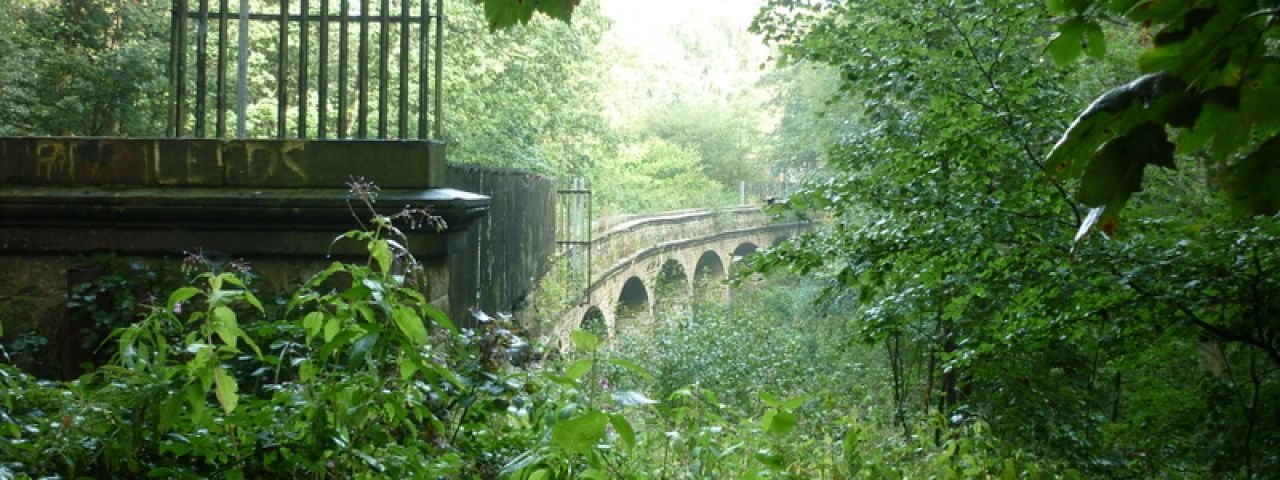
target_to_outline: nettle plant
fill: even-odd
[[[482,332],[461,331],[423,296],[424,270],[408,249],[400,225],[443,228],[443,221],[422,209],[406,209],[389,216],[373,210],[377,187],[358,178],[351,183],[351,211],[366,210],[372,218],[334,240],[361,242],[369,253],[362,263],[333,262],[290,295],[280,318],[273,318],[250,287],[248,265],[196,274],[191,284],[172,291],[142,319],[111,334],[118,346],[112,363],[66,384],[31,381],[24,373],[5,371],[4,414],[0,419],[0,477],[160,475],[171,478],[246,478],[292,475],[319,478],[437,478],[455,475],[492,476],[497,459],[462,457],[498,447],[508,400],[520,393],[521,381],[510,379],[499,350],[513,343],[500,325],[486,323]]]

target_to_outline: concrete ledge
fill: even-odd
[[[80,137],[0,137],[0,184],[124,186],[138,187],[187,186],[267,188],[313,187],[341,187],[353,176],[365,177],[383,188],[425,188],[446,186],[443,144],[428,141],[143,139]]]
[[[37,253],[82,252],[105,249],[125,253],[178,253],[197,246],[235,252],[240,255],[323,255],[343,252],[332,248],[333,237],[359,226],[355,215],[365,222],[370,213],[344,189],[146,188],[117,189],[100,187],[0,186],[0,251]],[[415,254],[426,256],[444,255],[451,251],[448,233],[463,231],[489,209],[489,197],[451,189],[390,189],[379,192],[377,205],[381,214],[393,214],[405,206],[427,208],[444,219],[447,227],[443,233],[427,226],[417,230],[405,230]]]

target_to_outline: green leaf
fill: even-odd
[[[444,312],[434,307],[423,302],[420,309],[438,325],[444,328],[456,336],[460,334],[460,331]]]
[[[554,443],[567,451],[586,454],[598,443],[605,433],[605,427],[608,422],[608,416],[598,411],[590,411],[581,416],[574,418],[557,422],[552,427],[551,438]]]
[[[1243,80],[1240,89],[1239,113],[1243,121],[1254,122],[1280,122],[1280,60],[1270,59],[1255,74]]]
[[[585,359],[579,359],[569,365],[565,372],[565,376],[573,380],[578,380],[590,371],[592,367],[592,363],[590,359],[583,358]]]
[[[787,411],[781,411],[770,409],[763,418],[764,428],[765,430],[778,435],[785,435],[791,432],[797,421],[795,414]]]
[[[173,312],[176,304],[187,300],[200,292],[199,289],[192,287],[183,287],[173,291],[166,302],[168,312]]]
[[[1154,121],[1161,121],[1185,99],[1185,89],[1183,83],[1175,77],[1162,74],[1151,74],[1111,90],[1098,98],[1072,123],[1050,152],[1046,161],[1051,177],[1061,180],[1078,176],[1083,172],[1097,149],[1107,141],[1140,125]]]
[[[325,324],[323,330],[323,337],[325,342],[330,343],[341,330],[341,322],[339,318],[331,316]]]
[[[540,0],[537,4],[537,10],[542,13],[552,18],[566,22],[570,22],[574,8],[580,4],[581,0]]]
[[[483,3],[485,16],[489,23],[489,27],[494,30],[513,26],[519,23],[526,23],[531,19],[535,8],[535,1],[515,0],[475,0]]]
[[[1085,26],[1084,30],[1085,40],[1085,52],[1089,57],[1100,60],[1105,57],[1106,49],[1106,38],[1100,25],[1096,22],[1088,22]]]
[[[596,335],[584,330],[579,329],[573,331],[571,334],[571,341],[576,348],[584,352],[592,352],[596,351],[599,345],[599,339]]]
[[[1227,168],[1220,177],[1224,191],[1236,212],[1247,214],[1273,215],[1280,210],[1280,134],[1273,137],[1239,162]]]
[[[632,425],[621,414],[610,414],[609,420],[615,431],[622,440],[624,444],[629,448],[635,448],[636,436]]]
[[[213,378],[216,397],[225,413],[231,413],[236,407],[238,403],[238,386],[234,378],[227,373],[222,367],[215,367],[213,371]]]
[[[548,480],[550,477],[550,471],[544,468],[542,468],[533,472],[528,478],[528,480]]]
[[[1070,64],[1076,60],[1082,51],[1082,45],[1080,39],[1080,30],[1065,30],[1056,33],[1051,37],[1047,47],[1048,52],[1055,63],[1062,65]]]
[[[309,344],[313,338],[320,333],[325,324],[325,314],[319,311],[313,311],[304,316],[302,324],[306,333],[306,340]]]
[[[646,379],[650,379],[654,378],[652,373],[635,363],[627,359],[619,357],[612,357],[607,360],[608,362],[623,368],[636,374]]]
[[[385,273],[389,272],[392,266],[394,257],[386,240],[374,240],[367,245],[371,256],[376,262],[379,268],[379,271]]]
[[[422,319],[412,308],[400,305],[396,305],[392,311],[393,319],[400,331],[404,333],[415,346],[419,346],[427,344],[429,336]]]
[[[236,347],[239,330],[235,312],[228,307],[224,306],[216,306],[212,312],[212,317],[214,321],[213,329],[223,342],[233,348]]]

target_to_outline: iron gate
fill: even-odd
[[[209,137],[228,138],[228,116],[234,117],[236,139],[262,131],[275,138],[437,139],[442,135],[443,0],[424,0],[277,0],[278,8],[251,8],[249,0],[173,0],[170,40],[170,89],[173,96],[168,133],[171,137]],[[250,26],[275,32],[273,47],[250,44]],[[250,89],[250,73],[267,83]],[[235,79],[228,77],[231,62],[235,62]]]
[[[571,291],[580,289],[580,294],[571,296],[589,304],[591,300],[588,296],[592,275],[592,192],[586,178],[575,177],[564,181],[557,191],[557,219],[556,232],[559,255],[568,262],[568,269],[563,274],[565,283]]]

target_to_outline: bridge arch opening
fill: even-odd
[[[775,248],[786,242],[790,239],[790,236],[784,235],[776,238],[772,241],[771,248]]]
[[[712,284],[724,278],[726,274],[726,270],[720,257],[715,251],[706,251],[700,256],[696,265],[694,278],[696,283],[699,287]]]
[[[732,252],[732,263],[739,263],[744,258],[749,255],[756,253],[759,249],[756,244],[749,242],[745,242],[738,245]]]
[[[580,323],[580,328],[603,338],[608,335],[608,329],[607,320],[602,310],[595,306],[591,306],[584,315]]]
[[[673,258],[664,262],[658,273],[653,286],[654,294],[654,307],[655,313],[665,314],[674,313],[687,306],[689,302],[690,282],[683,265],[677,260]]]
[[[615,330],[634,325],[647,318],[649,314],[649,294],[643,282],[640,278],[633,276],[624,283],[616,303],[615,322]]]

